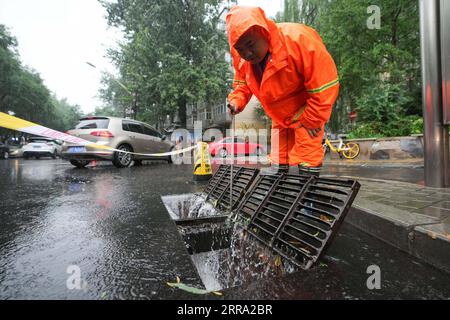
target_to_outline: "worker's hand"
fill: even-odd
[[[230,114],[234,116],[235,115],[240,113],[239,109],[238,107],[234,105],[229,103],[227,106]]]
[[[312,138],[318,137],[320,132],[321,132],[321,128],[313,129],[304,128],[306,129],[308,133],[311,137]]]

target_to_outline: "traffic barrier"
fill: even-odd
[[[204,181],[209,180],[212,176],[212,172],[211,161],[209,155],[208,144],[203,142],[198,142],[194,158],[194,181]]]

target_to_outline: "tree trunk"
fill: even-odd
[[[181,98],[179,101],[178,110],[178,114],[180,122],[180,124],[182,128],[186,128],[186,121],[187,119],[186,114],[186,100],[185,98]]]
[[[5,94],[0,98],[0,111],[6,111],[4,112],[8,111],[6,109],[6,103],[4,104],[5,101],[7,96],[9,95]]]
[[[392,20],[392,28],[391,26],[392,31],[392,35],[391,42],[394,47],[397,47],[398,43],[398,22],[399,16],[402,10],[402,7],[400,6]]]

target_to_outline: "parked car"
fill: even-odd
[[[106,160],[111,161],[118,168],[130,167],[134,161],[134,165],[140,165],[143,160],[148,160],[163,159],[172,162],[172,157],[168,156],[162,158],[158,157],[150,157],[141,154],[165,153],[174,149],[174,144],[165,136],[151,126],[142,122],[126,119],[111,117],[89,117],[82,118],[76,128],[66,133],[97,144],[128,152],[138,153],[142,155],[135,155],[86,146],[64,143],[62,153],[62,157],[70,161],[72,165],[81,168],[86,167],[92,160]]]
[[[41,137],[31,137],[28,144],[24,145],[22,148],[23,158],[28,159],[34,157],[39,160],[42,157],[51,157],[55,160],[57,156],[61,147],[55,140],[49,138]]]
[[[0,143],[0,159],[8,159],[9,157],[9,152],[10,150],[8,146],[2,143]]]
[[[9,150],[10,148],[9,154],[10,158],[19,158],[23,157],[23,146],[19,145],[9,145]]]
[[[252,143],[247,141],[243,138],[235,137],[234,144],[234,155],[256,155],[260,156],[266,153],[266,149],[261,145],[256,143]],[[216,155],[224,158],[232,154],[232,142],[233,138],[229,137],[226,137],[216,142],[209,143],[209,151],[211,156],[215,157]]]

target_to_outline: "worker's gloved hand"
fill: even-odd
[[[308,133],[311,137],[312,138],[318,137],[321,131],[321,128],[311,129],[306,128],[306,129]]]
[[[227,106],[230,114],[234,116],[235,115],[239,114],[241,112],[238,107],[234,105],[229,103]]]

